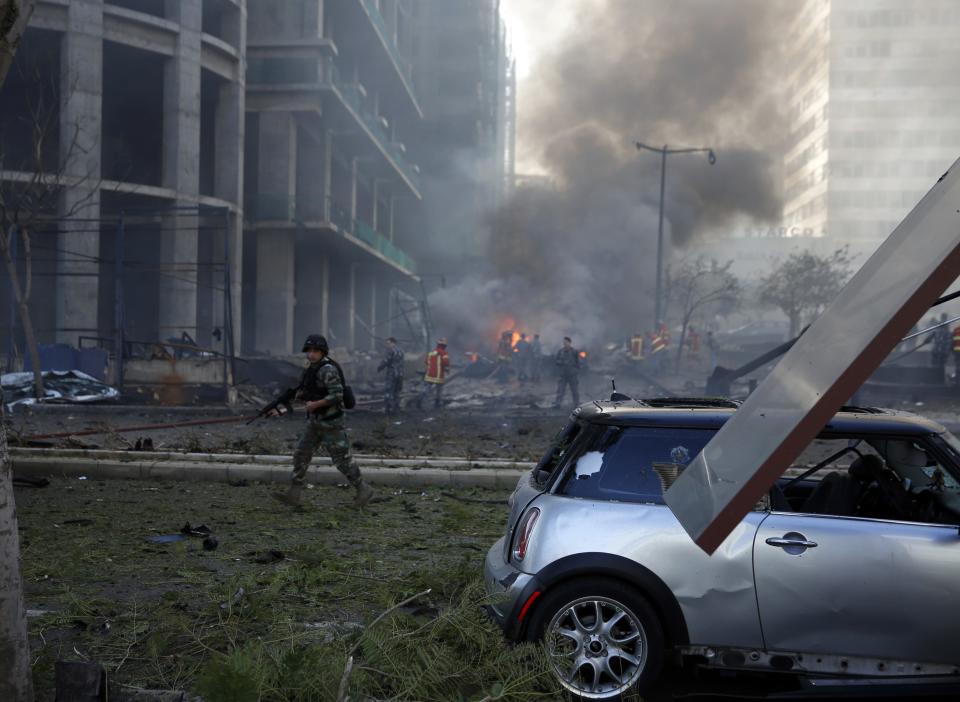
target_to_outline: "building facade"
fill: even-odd
[[[832,244],[849,245],[855,254],[870,254],[960,154],[960,130],[954,117],[960,104],[960,41],[960,6],[950,0],[804,0],[788,35],[793,38],[794,66],[788,79],[790,134],[784,160],[784,227],[793,236],[828,237]]]
[[[246,14],[245,0],[39,0],[17,57],[0,96],[0,183],[7,208],[44,207],[30,216],[34,283],[30,305],[39,339],[77,345],[79,337],[108,337],[122,318],[129,338],[166,339],[186,332],[200,343],[212,343],[215,329],[223,341],[224,285],[210,276],[217,267],[223,271],[225,246],[232,254],[234,302],[239,302],[239,268]],[[217,220],[217,234],[205,235],[211,216]],[[12,307],[4,306],[4,329],[10,326]],[[48,187],[29,185],[41,171]],[[117,277],[125,288],[117,305]],[[8,284],[0,294],[9,298]]]
[[[40,0],[0,100],[11,108],[0,113],[0,183],[10,186],[40,171],[57,173],[57,204],[33,228],[47,255],[32,255],[35,284],[31,304],[40,341],[77,344],[80,337],[115,337],[119,327],[127,339],[159,340],[187,335],[202,346],[225,348],[225,329],[233,329],[233,349],[247,353],[287,354],[298,351],[300,337],[320,331],[337,347],[370,349],[402,322],[403,306],[423,294],[420,273],[450,232],[426,213],[444,210],[451,193],[433,185],[448,180],[452,144],[470,151],[469,177],[456,179],[455,201],[469,201],[473,212],[494,207],[511,181],[515,102],[504,30],[495,1],[470,0]],[[442,74],[421,60],[423,47],[447,40],[431,33],[449,31],[471,39],[461,46],[446,46],[460,73]],[[54,128],[44,142],[43,166],[32,163],[30,112],[33,105],[50,106]],[[17,327],[6,284],[0,292],[0,325]],[[437,98],[465,92],[448,84],[457,78],[467,81],[468,104],[455,106]],[[449,10],[454,24],[432,22],[432,13]],[[473,24],[460,29],[455,17],[469,17]]]
[[[417,32],[414,59],[425,117],[415,143],[424,165],[425,206],[422,223],[429,236],[423,240],[419,253],[429,268],[450,275],[459,273],[458,264],[468,268],[484,253],[482,231],[486,229],[488,216],[502,205],[513,190],[516,123],[516,69],[504,23],[499,12],[499,0],[422,0],[413,6]]]

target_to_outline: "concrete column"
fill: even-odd
[[[237,205],[237,209],[224,218],[223,224],[228,238],[227,246],[230,268],[233,335],[233,345],[236,350],[240,347],[241,321],[240,317],[242,282],[242,214],[244,159],[245,89],[243,81],[243,71],[240,71],[240,81],[222,84],[216,110],[216,130],[214,192],[217,197]],[[223,293],[214,289],[212,306],[213,325],[221,329],[224,334],[219,345],[223,351],[227,349]],[[238,14],[242,22],[238,41],[245,45],[245,29],[246,25],[244,8],[242,4]],[[222,262],[224,247],[221,239],[216,245],[213,255],[213,260]],[[216,281],[215,288],[221,288],[223,282],[222,277]]]
[[[326,258],[315,231],[300,230],[297,234],[295,262],[295,305],[294,339],[295,344],[310,334],[325,333],[325,290],[327,286],[326,273]]]
[[[68,26],[62,41],[60,77],[60,162],[64,177],[77,179],[79,184],[64,190],[59,201],[60,216],[65,218],[96,219],[100,217],[100,195],[103,74],[103,0],[75,0],[65,8]],[[57,271],[55,303],[56,341],[76,345],[78,336],[84,334],[96,335],[98,331],[98,283],[100,247],[99,223],[64,222],[64,231],[58,235]]]
[[[393,0],[390,5],[390,24],[392,32],[392,40],[395,45],[399,46],[399,0]]]
[[[377,295],[378,291],[377,276],[373,273],[370,277],[370,300],[369,323],[371,332],[369,349],[374,352],[377,347],[377,336],[383,336],[382,332],[379,331],[377,326],[378,322],[378,302]]]
[[[296,212],[297,221],[315,221],[324,219],[325,211],[322,185],[318,187],[322,183],[324,166],[324,140],[315,140],[310,133],[300,129],[298,134],[297,143]]]
[[[322,278],[323,284],[321,302],[321,327],[325,335],[329,327],[329,310],[330,288],[330,279],[329,256],[325,253],[322,258]]]
[[[387,235],[390,241],[394,242],[395,220],[396,197],[390,197],[389,202],[389,215],[388,220]]]
[[[357,217],[357,206],[358,184],[359,163],[357,158],[353,158],[351,161],[351,177],[350,200],[350,208],[351,226]]]
[[[260,231],[257,235],[257,277],[255,350],[276,355],[287,355],[294,351],[295,263],[295,231]]]
[[[322,174],[322,187],[324,220],[328,222],[331,221],[332,191],[333,140],[333,130],[327,129],[324,134],[324,144]]]
[[[289,113],[268,111],[259,113],[259,151],[258,156],[259,170],[258,177],[260,200],[258,204],[261,220],[292,220],[295,214],[294,210],[296,190],[297,148],[297,133],[293,116]]]
[[[349,271],[348,298],[348,344],[350,349],[356,349],[356,264],[349,264]]]
[[[163,165],[162,184],[178,193],[176,205],[181,207],[194,205],[199,192],[201,50],[202,0],[168,0],[166,4],[167,17],[180,25],[175,53],[164,65]],[[160,239],[160,262],[163,269],[159,282],[158,338],[178,337],[184,330],[196,338],[198,296],[197,277],[198,244],[197,217],[173,215],[165,220]]]
[[[394,335],[393,311],[390,300],[391,296],[391,289],[387,277],[376,280],[376,288],[375,292],[377,320],[379,324],[377,330],[379,337],[386,337]]]
[[[324,36],[324,0],[310,0],[305,3],[304,14],[304,36],[308,38],[316,38]]]

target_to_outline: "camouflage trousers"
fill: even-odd
[[[384,398],[385,412],[388,414],[395,413],[400,411],[400,397],[403,385],[403,377],[387,375],[384,387]]]
[[[334,464],[352,486],[357,486],[362,478],[359,467],[352,455],[349,439],[345,430],[345,425],[342,417],[329,420],[322,420],[310,417],[295,449],[293,457],[294,466],[292,484],[302,486],[313,455],[319,447],[323,447],[330,456]]]
[[[561,370],[559,374],[556,392],[555,406],[560,406],[565,392],[566,388],[569,387],[574,405],[578,406],[580,404],[578,375],[574,372],[564,371]]]

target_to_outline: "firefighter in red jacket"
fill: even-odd
[[[418,407],[422,409],[423,403],[433,387],[434,395],[434,408],[440,408],[442,404],[442,393],[450,365],[450,359],[447,350],[447,342],[445,338],[441,338],[437,342],[436,348],[426,355],[425,364],[424,386],[418,401]]]

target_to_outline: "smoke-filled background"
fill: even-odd
[[[660,176],[660,155],[635,149],[637,139],[655,146],[710,146],[716,150],[718,162],[711,167],[703,153],[668,157],[665,217],[666,259],[695,253],[697,241],[751,218],[770,222],[781,214],[776,176],[783,121],[779,110],[778,79],[783,73],[781,51],[790,3],[767,0],[728,2],[637,0],[505,0],[504,10],[516,31],[518,50],[529,49],[534,56],[521,71],[519,89],[518,169],[544,176],[521,184],[501,211],[491,212],[476,223],[476,236],[484,237],[485,266],[430,296],[437,329],[466,345],[492,344],[511,319],[524,330],[540,332],[549,346],[568,333],[582,347],[622,338],[652,325]],[[545,17],[553,17],[548,44],[538,44]]]

